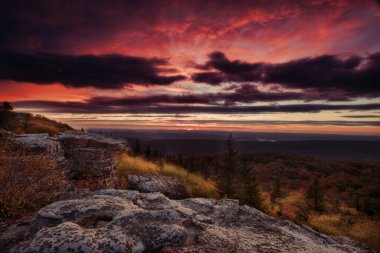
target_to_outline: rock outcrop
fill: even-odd
[[[87,180],[95,182],[99,188],[108,188],[115,187],[116,180],[115,177],[115,170],[116,156],[120,153],[128,150],[127,140],[110,138],[99,135],[84,133],[76,131],[68,131],[62,133],[55,137],[51,137],[47,134],[32,134],[18,135],[13,139],[33,154],[44,154],[58,162],[58,168],[64,169],[69,179],[74,181],[79,180]]]
[[[102,190],[94,193],[88,192],[77,198],[73,196],[69,199],[53,203],[38,211],[29,228],[27,240],[14,247],[11,252],[27,253],[42,252],[173,252],[306,252],[343,252],[372,252],[347,238],[326,236],[306,227],[301,227],[288,221],[279,221],[253,208],[246,206],[241,206],[234,200],[220,200],[197,198],[178,200],[172,200],[159,193],[140,193],[136,191],[116,190]]]
[[[100,135],[70,131],[58,135],[58,139],[64,151],[66,162],[66,166],[69,178],[76,180],[80,179],[91,180],[97,183],[100,188],[108,188],[115,187],[116,178],[115,177],[115,170],[116,156],[120,153],[128,150],[127,140],[110,138]]]
[[[46,133],[42,134],[30,134],[18,135],[14,137],[15,142],[22,145],[26,150],[35,155],[45,154],[50,158],[55,160],[59,166],[63,166],[65,158],[64,155],[64,151],[61,146],[59,141],[55,138],[51,137]]]
[[[149,193],[158,192],[162,193],[166,196],[173,199],[182,199],[190,197],[186,189],[180,181],[176,178],[168,176],[160,176],[153,174],[147,174],[143,175],[128,175],[128,189],[132,190],[136,190],[143,193]]]

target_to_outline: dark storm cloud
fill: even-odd
[[[271,84],[275,83],[287,88],[295,88],[309,90],[316,92],[332,91],[350,97],[378,97],[380,94],[380,53],[376,53],[372,54],[367,57],[352,56],[348,57],[342,57],[334,55],[325,55],[294,60],[280,64],[262,63],[249,63],[237,60],[231,61],[222,52],[215,52],[209,55],[209,62],[208,60],[202,68],[211,68],[213,72],[202,72],[194,74],[192,78],[194,81],[207,83],[214,85],[224,82],[260,82],[266,84]]]
[[[183,1],[171,0],[141,0],[137,1],[127,0],[99,0],[95,1],[91,0],[72,1],[62,0],[13,0],[0,2],[0,48],[18,50],[30,50],[37,49],[52,52],[61,49],[69,49],[74,48],[81,44],[95,44],[101,46],[103,41],[112,39],[114,35],[122,31],[127,31],[135,34],[140,32],[158,39],[168,39],[167,35],[162,33],[157,27],[180,27],[192,20],[192,24],[186,28],[186,35],[194,35],[201,34],[205,36],[211,34],[233,32],[235,27],[234,23],[241,21],[237,17],[250,20],[255,24],[275,20],[280,17],[291,17],[298,14],[301,10],[309,16],[328,14],[336,4],[330,2],[316,3],[289,1],[262,1],[240,0],[228,1],[210,0],[206,1],[202,0]],[[251,12],[259,12],[258,17],[252,16]],[[353,9],[357,4],[351,4]]]
[[[380,118],[380,115],[345,115],[340,117],[349,118],[353,118],[360,119],[364,118],[362,119],[369,118]]]
[[[107,97],[93,97],[86,102],[108,106],[144,106],[164,104],[191,104],[214,105],[219,104],[232,105],[238,103],[267,102],[304,99],[305,95],[303,93],[287,92],[277,93],[260,91],[254,86],[244,85],[238,88],[234,92],[224,93],[209,93],[199,94],[177,95],[168,95],[164,94],[160,95],[138,96],[121,98]]]
[[[20,82],[31,82],[39,84],[61,83],[68,87],[93,87],[101,89],[115,89],[123,87],[124,84],[163,85],[167,85],[179,80],[183,80],[187,77],[180,75],[164,76],[160,74],[166,71],[161,68],[169,66],[165,59],[151,58],[134,57],[122,55],[100,55],[102,56],[88,55],[77,56],[65,55],[45,54],[41,53],[33,54],[5,51],[0,51],[0,79],[7,80],[12,80]]]
[[[223,74],[216,72],[203,72],[201,73],[196,73],[192,76],[192,80],[196,82],[200,82],[205,83],[212,85],[219,85],[220,83],[225,81]]]
[[[292,125],[296,124],[309,125],[324,125],[345,126],[380,126],[380,122],[378,121],[338,121],[340,120],[334,121],[314,121],[310,120],[296,121],[286,121],[264,120],[243,120],[239,121],[233,120],[234,121],[224,120],[192,120],[192,123],[205,124],[209,123],[224,124],[235,124],[250,125],[254,125],[258,124],[260,125],[264,124],[277,125]]]
[[[279,105],[253,106],[195,106],[191,105],[185,106],[163,105],[159,106],[123,105],[118,106],[106,104],[97,100],[85,102],[65,102],[43,101],[22,101],[14,102],[13,104],[15,108],[26,108],[41,109],[48,112],[82,113],[219,113],[223,114],[230,113],[242,113],[246,114],[263,113],[298,113],[302,112],[315,113],[322,111],[338,111],[342,110],[357,111],[380,110],[380,103],[364,104],[340,104],[336,105],[324,104],[301,104]]]

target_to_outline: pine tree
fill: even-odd
[[[360,211],[362,209],[360,203],[360,196],[358,192],[355,196],[355,206],[356,210]]]
[[[6,111],[12,111],[13,109],[12,105],[8,102],[6,101],[4,101],[1,106],[1,110],[8,112]]]
[[[149,160],[150,158],[151,160],[151,156],[152,152],[149,145],[146,147],[145,154],[145,158]]]
[[[374,211],[371,204],[369,196],[366,196],[364,200],[363,212],[366,214],[370,216],[373,216],[374,215]]]
[[[142,151],[141,150],[140,140],[137,138],[135,141],[134,147],[133,150],[134,155],[141,155]]]
[[[153,150],[152,155],[152,160],[157,160],[159,157],[160,156],[157,150]]]
[[[281,197],[282,193],[281,192],[281,178],[279,174],[275,177],[273,191],[271,193],[271,200],[274,201],[278,198]]]
[[[238,153],[236,149],[234,141],[230,134],[225,143],[222,165],[219,170],[218,177],[219,191],[222,196],[233,197],[235,192],[234,185],[234,180],[238,166]]]
[[[241,186],[240,184],[241,189],[239,193],[239,199],[243,205],[244,204],[254,207],[258,209],[262,209],[262,201],[260,193],[255,174],[254,173],[249,166],[247,162],[244,162],[242,166],[241,167],[240,175],[241,179]]]
[[[315,177],[314,181],[313,182],[309,187],[307,190],[306,197],[309,201],[309,206],[316,211],[322,211],[324,210],[323,201],[323,191],[320,185],[319,178],[320,177]]]

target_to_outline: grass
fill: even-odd
[[[346,236],[366,244],[376,251],[380,253],[380,222],[375,220],[370,219],[366,217],[355,217],[339,214],[313,214],[309,217],[309,221],[308,223],[310,226],[323,233],[336,236]]]
[[[171,176],[179,179],[187,190],[191,197],[201,197],[214,198],[218,197],[216,185],[213,181],[205,179],[205,178],[198,174],[188,172],[184,168],[168,163],[160,161],[156,163],[148,161],[141,157],[134,157],[127,154],[122,154],[119,158],[117,164],[117,170],[121,184],[123,188],[127,188],[127,181],[128,175],[135,174],[154,174],[167,176]]]
[[[55,135],[61,132],[68,130],[73,130],[70,126],[66,124],[52,120],[40,115],[35,115],[27,113],[18,113],[10,111],[5,112],[1,110],[0,115],[0,128],[9,131],[19,134],[38,133],[47,133],[50,135]]]

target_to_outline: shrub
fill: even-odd
[[[0,143],[0,184],[2,188],[0,192],[0,220],[17,218],[28,212],[34,211],[42,206],[54,201],[56,194],[61,187],[64,181],[64,173],[56,169],[55,162],[42,155],[28,155],[9,140],[2,140]]]
[[[210,180],[207,180],[200,175],[186,171],[184,168],[168,163],[162,162],[154,163],[146,160],[141,157],[133,157],[127,154],[122,154],[119,158],[116,166],[120,182],[121,182],[121,187],[127,188],[127,181],[128,175],[135,174],[148,174],[148,173],[160,175],[171,176],[179,179],[183,184],[187,190],[191,197],[217,197],[217,190],[214,182]]]

